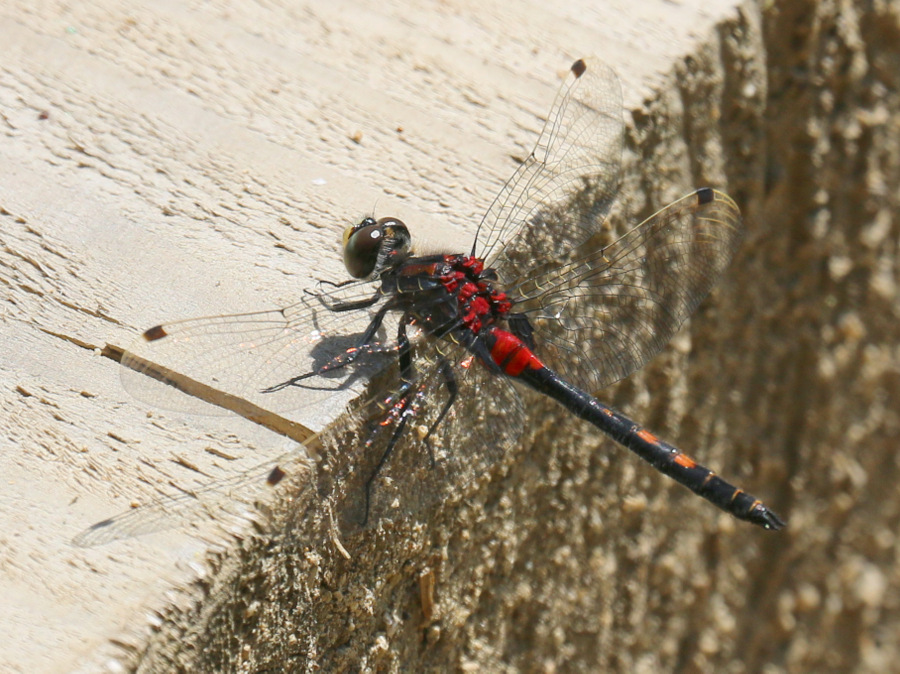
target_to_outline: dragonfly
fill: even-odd
[[[743,233],[739,208],[726,194],[709,187],[694,190],[632,227],[613,211],[621,177],[624,129],[621,86],[614,70],[592,59],[578,59],[567,72],[535,147],[489,205],[468,250],[415,255],[408,227],[399,218],[369,216],[345,229],[342,254],[350,280],[307,289],[296,303],[272,310],[159,324],[146,331],[122,357],[122,384],[138,399],[174,410],[205,413],[215,409],[159,374],[161,367],[269,411],[347,404],[342,416],[318,438],[324,447],[341,448],[328,471],[334,493],[342,497],[341,519],[362,524],[410,513],[487,474],[518,441],[528,417],[521,393],[524,388],[548,397],[695,494],[737,518],[772,531],[786,523],[757,497],[735,486],[592,394],[634,373],[663,348],[711,290],[737,250]],[[87,532],[103,539],[141,530],[140,510],[96,524]],[[160,517],[159,507],[147,519]]]

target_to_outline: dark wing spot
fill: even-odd
[[[267,478],[267,483],[271,486],[275,486],[285,477],[286,473],[279,467],[275,466],[270,473]]]
[[[151,328],[147,330],[143,333],[143,337],[146,341],[150,342],[158,340],[163,338],[167,336],[165,329],[160,325]]]
[[[583,59],[579,59],[571,66],[571,70],[576,77],[577,78],[582,76],[586,71],[587,67],[585,62]]]
[[[708,187],[697,189],[696,193],[698,200],[698,204],[703,205],[712,202],[714,198],[714,190]]]

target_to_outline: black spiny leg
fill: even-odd
[[[371,486],[385,464],[404,431],[409,417],[406,413],[415,397],[416,388],[412,381],[413,370],[411,346],[405,329],[415,320],[410,314],[405,314],[399,324],[397,338],[399,350],[398,354],[402,392],[389,414],[395,415],[398,419],[397,424],[384,451],[371,475],[365,484],[365,510],[362,525],[367,525],[370,507]]]
[[[382,297],[381,291],[377,291],[369,298],[348,302],[337,302],[330,304],[326,301],[322,295],[310,292],[309,293],[318,299],[321,304],[330,311],[335,312],[340,312],[356,310],[371,307]],[[326,282],[336,288],[340,288],[356,281],[352,279],[346,282],[338,283]]]
[[[434,467],[436,463],[433,450],[431,446],[428,442],[432,434],[443,420],[451,408],[455,401],[458,393],[458,384],[456,377],[452,368],[447,360],[442,359],[439,366],[439,370],[443,378],[448,394],[448,398],[437,418],[429,429],[425,437],[425,442],[428,449],[432,467]]]

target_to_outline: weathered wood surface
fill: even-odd
[[[760,8],[722,3],[407,4],[177,3],[31,3],[12,0],[0,7],[0,336],[4,348],[0,368],[0,537],[0,669],[7,671],[189,670],[422,669],[653,671],[885,671],[898,655],[898,318],[898,19],[895,8],[791,2]],[[531,145],[565,67],[587,52],[601,56],[621,74],[630,128],[623,197],[637,215],[703,183],[729,190],[747,214],[748,240],[728,279],[666,353],[607,397],[637,418],[762,496],[791,521],[778,536],[731,521],[544,404],[518,450],[477,488],[423,521],[333,542],[295,515],[288,534],[230,536],[208,526],[178,529],[93,549],[74,549],[68,541],[86,525],[156,496],[230,477],[293,448],[292,442],[239,418],[188,417],[147,409],[120,389],[115,363],[98,352],[163,319],[276,306],[319,278],[341,278],[339,232],[363,213],[396,214],[433,238],[456,241],[469,237],[493,194]],[[290,500],[275,503],[276,521],[290,520]],[[297,416],[296,421],[317,428],[324,420]]]

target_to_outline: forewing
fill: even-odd
[[[227,405],[219,407],[204,401],[218,402],[220,393],[272,411],[285,411],[320,403],[337,391],[358,392],[364,379],[381,369],[389,359],[391,344],[381,330],[373,341],[374,353],[349,367],[335,369],[307,379],[302,387],[292,386],[269,394],[262,391],[299,375],[314,372],[356,346],[384,298],[368,309],[352,311],[334,311],[329,308],[374,297],[377,286],[366,283],[355,283],[326,292],[308,294],[295,304],[277,310],[199,318],[159,325],[148,330],[129,347],[122,358],[121,379],[124,386],[135,398],[159,407],[198,414],[223,414]]]
[[[507,268],[527,261],[536,249],[549,258],[561,255],[597,232],[613,202],[619,182],[623,138],[622,95],[618,78],[610,68],[592,59],[576,61],[558,93],[534,150],[506,183],[488,210],[479,227],[474,252],[503,274]]]
[[[579,250],[580,255],[568,262],[553,261],[538,267],[507,288],[515,303],[513,311],[526,313],[540,336],[537,352],[549,365],[586,390],[595,392],[631,374],[659,352],[710,291],[738,248],[742,235],[740,212],[728,195],[705,187],[665,207],[612,242],[588,241]]]

